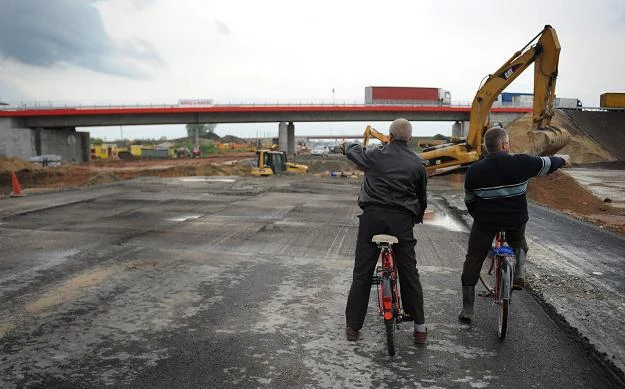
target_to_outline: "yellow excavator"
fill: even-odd
[[[458,167],[476,162],[483,156],[482,139],[485,132],[491,125],[489,116],[490,110],[498,95],[528,67],[534,62],[534,90],[532,127],[528,133],[533,147],[529,152],[535,155],[547,155],[554,154],[568,143],[570,136],[567,130],[552,126],[550,122],[554,114],[555,86],[558,73],[558,63],[561,47],[555,30],[547,24],[543,30],[492,74],[488,75],[475,96],[471,107],[469,131],[466,138],[454,142],[427,148],[419,154],[424,161],[429,174],[435,174],[440,169]],[[365,146],[371,136],[385,143],[388,142],[388,137],[367,126],[364,138]]]
[[[466,140],[455,143],[437,146],[424,150],[420,155],[425,161],[427,170],[434,170],[449,167],[467,165],[477,161],[483,156],[482,139],[486,130],[491,127],[489,112],[498,95],[528,67],[534,62],[534,90],[532,127],[528,133],[532,146],[531,155],[553,155],[570,141],[569,131],[551,125],[551,120],[554,114],[555,89],[558,72],[558,64],[561,47],[555,30],[550,25],[546,25],[543,30],[492,74],[487,77],[479,89],[473,101],[470,116],[470,125]]]
[[[291,162],[287,162],[286,154],[284,151],[264,150],[256,150],[257,158],[257,166],[253,168],[251,174],[255,176],[268,176],[278,174],[302,174],[304,175],[308,173],[308,166]]]

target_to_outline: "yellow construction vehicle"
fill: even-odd
[[[373,138],[377,139],[383,143],[384,144],[388,143],[389,139],[389,137],[388,136],[381,133],[370,126],[368,125],[365,130],[364,132],[363,141],[363,145],[366,147],[368,144],[370,139]]]
[[[550,126],[554,105],[556,80],[558,73],[558,61],[561,47],[555,30],[547,24],[543,30],[492,74],[487,76],[478,91],[473,101],[470,116],[470,126],[466,139],[426,149],[420,155],[426,163],[426,168],[432,175],[434,170],[467,165],[477,161],[483,156],[482,139],[485,131],[491,126],[489,117],[490,109],[500,93],[529,66],[534,62],[534,80],[533,123],[529,134],[533,148],[530,153],[536,155],[547,155],[555,153],[567,144],[571,137],[567,130]],[[531,45],[537,39],[536,43]]]
[[[368,125],[364,131],[363,140],[363,145],[366,147],[369,143],[370,139],[373,138],[377,139],[383,144],[387,144],[390,137],[380,132]],[[429,138],[425,139],[421,139],[417,140],[417,146],[425,148],[444,144],[449,143],[449,138],[445,139],[434,139]],[[456,138],[450,138],[453,140]]]
[[[257,167],[252,168],[252,175],[257,176],[268,176],[276,174],[283,174],[287,173],[296,174],[308,174],[308,166],[289,162],[287,162],[286,153],[282,151],[264,150],[256,150],[257,158]]]

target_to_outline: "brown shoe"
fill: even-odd
[[[518,278],[513,280],[513,290],[521,290],[524,288],[525,284],[525,279],[523,278]]]
[[[417,344],[426,344],[427,340],[427,328],[425,332],[414,331],[414,342]]]
[[[348,327],[346,327],[345,331],[346,337],[348,341],[357,341],[359,337],[359,330]]]

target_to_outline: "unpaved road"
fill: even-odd
[[[454,222],[447,207],[455,192],[433,178],[429,196],[438,216],[432,223],[417,226],[417,252],[425,293],[429,341],[423,348],[412,345],[410,324],[403,324],[398,339],[398,356],[386,356],[382,322],[375,314],[374,294],[360,342],[344,341],[344,305],[351,278],[358,210],[355,203],[360,180],[343,178],[299,177],[246,178],[226,177],[142,178],[88,190],[56,193],[0,202],[0,244],[2,251],[0,270],[0,387],[122,387],[145,388],[198,387],[334,388],[339,387],[380,388],[485,388],[524,387],[609,388],[622,386],[585,347],[548,314],[528,291],[515,292],[509,335],[503,343],[496,338],[495,310],[490,301],[478,298],[476,323],[468,326],[458,322],[460,272],[468,235],[461,225]],[[546,259],[554,256],[539,247],[535,251]],[[533,236],[536,247],[544,242]],[[579,223],[565,228],[582,229]]]

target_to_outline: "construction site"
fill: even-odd
[[[625,169],[625,112],[613,112],[607,114],[601,112],[558,110],[552,122],[556,126],[567,129],[571,134],[571,141],[558,153],[570,155],[572,168],[549,176],[531,180],[529,188],[529,198],[547,206],[579,217],[620,233],[625,233],[625,199],[619,199],[619,176],[611,174],[617,183],[600,178],[603,171],[621,171]],[[134,159],[109,158],[105,159],[94,158],[89,163],[75,164],[66,164],[56,167],[45,167],[14,158],[0,158],[0,189],[7,197],[11,192],[11,173],[15,172],[26,193],[36,193],[110,183],[142,176],[172,177],[181,176],[250,176],[256,159],[253,145],[237,137],[225,136],[219,147],[219,152],[200,158],[140,158],[142,152],[138,148]],[[316,176],[326,176],[349,177],[361,175],[354,165],[341,155],[332,154],[327,158],[320,158],[309,153],[303,153],[296,156],[294,162],[309,165],[309,174]],[[509,125],[512,153],[527,152],[532,147],[526,129],[531,127],[532,116],[528,114]],[[461,171],[435,179],[456,181],[463,175]],[[596,179],[586,178],[587,174],[596,175]]]
[[[411,343],[412,324],[401,325],[396,338],[397,355],[391,359],[385,354],[382,323],[373,291],[360,342],[349,342],[344,339],[344,307],[351,279],[359,210],[356,202],[364,174],[341,154],[297,154],[291,163],[308,167],[305,174],[273,174],[257,177],[253,173],[259,166],[256,152],[234,150],[197,158],[149,159],[99,159],[84,163],[48,166],[7,158],[0,160],[0,241],[3,251],[0,279],[0,387],[325,387],[379,387],[378,376],[391,387],[506,387],[510,381],[522,387],[617,388],[625,383],[625,339],[619,329],[624,328],[625,292],[623,285],[625,238],[625,112],[557,111],[551,123],[568,130],[572,139],[559,153],[570,155],[572,166],[529,182],[530,216],[526,234],[529,245],[526,289],[514,293],[507,338],[503,343],[496,337],[496,311],[488,298],[476,300],[476,321],[469,326],[458,323],[460,278],[471,221],[463,202],[464,167],[428,179],[428,207],[424,224],[415,226],[417,261],[424,289],[428,344],[420,348]],[[530,114],[508,125],[513,152],[528,150],[527,130],[532,119]]]

